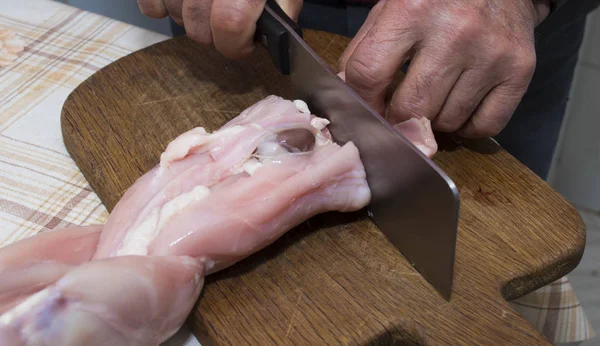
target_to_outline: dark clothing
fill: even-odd
[[[535,31],[536,41],[537,66],[529,88],[505,129],[495,138],[502,147],[542,178],[546,180],[564,116],[579,51],[582,42],[587,14],[600,5],[600,0],[559,0],[560,5]],[[368,15],[371,5],[349,4],[347,0],[305,0],[299,19],[299,25],[304,28],[331,32],[350,37],[355,35]]]
[[[172,35],[174,37],[178,36],[182,36],[186,34],[185,28],[181,26],[176,23],[175,22],[172,18],[169,17],[170,26]]]
[[[586,18],[581,12],[571,12],[574,4],[580,0],[568,2],[536,30],[536,42],[537,64],[535,72],[527,91],[504,130],[495,138],[501,146],[542,178],[547,178],[558,139],[568,100],[572,82],[584,33]]]

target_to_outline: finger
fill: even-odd
[[[525,88],[518,90],[507,84],[501,84],[493,88],[477,108],[474,114],[469,119],[457,132],[458,135],[467,138],[478,138],[495,136],[505,127],[525,92]]]
[[[463,70],[462,59],[458,59],[454,56],[450,56],[444,51],[429,47],[425,47],[414,56],[406,75],[394,93],[388,109],[388,116],[392,122],[400,122],[415,118],[425,117],[431,120],[438,114]]]
[[[532,46],[527,49],[523,49],[511,59],[505,61],[499,65],[494,79],[500,81],[489,93],[477,108],[473,115],[457,132],[457,134],[466,138],[472,138],[489,137],[497,135],[507,124],[527,90],[536,68],[536,56]]]
[[[383,114],[385,108],[384,104],[386,88],[392,80],[397,71],[408,57],[410,52],[417,40],[417,34],[411,27],[410,22],[401,16],[402,12],[397,9],[399,1],[387,1],[381,8],[372,26],[357,45],[345,64],[345,76],[347,84],[377,111]]]
[[[183,0],[182,14],[183,21],[187,36],[191,39],[199,43],[209,45],[213,43],[211,30],[210,26],[211,0]]]
[[[179,25],[183,25],[182,9],[183,5],[183,0],[163,0],[164,5],[167,11],[169,16]]]
[[[168,13],[164,5],[162,0],[137,0],[138,7],[143,14],[149,17],[156,18],[162,18],[167,17]]]
[[[481,70],[467,70],[462,73],[448,96],[444,105],[432,122],[432,128],[437,131],[446,132],[453,132],[457,130],[468,120],[482,100],[490,91],[496,85],[491,81],[495,79],[490,75],[489,71]]]
[[[277,3],[282,9],[293,21],[297,22],[303,4],[303,0],[276,0]]]
[[[349,43],[342,54],[338,60],[338,71],[345,71],[346,65],[348,60],[352,55],[357,47],[371,29],[377,18],[382,8],[387,0],[382,0],[375,5],[371,10],[368,15],[365,21],[351,41]]]
[[[232,59],[240,58],[251,53],[254,47],[254,33],[256,29],[256,23],[264,8],[266,0],[214,0],[212,6],[210,20],[210,25],[212,33],[214,45],[219,52],[225,56]]]

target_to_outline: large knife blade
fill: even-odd
[[[367,208],[369,216],[390,241],[415,268],[446,300],[450,300],[452,290],[459,207],[459,195],[455,184],[441,169],[375,111],[337,76],[329,67],[307,44],[302,38],[302,32],[296,23],[290,19],[274,0],[267,0],[265,9],[257,23],[256,37],[267,49],[280,72],[289,76],[297,98],[304,100],[315,115],[326,118],[331,122],[328,127],[337,143],[341,145],[351,141],[357,146],[366,171],[368,183],[372,193],[372,201]]]

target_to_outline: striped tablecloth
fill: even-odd
[[[44,231],[58,227],[103,223],[109,214],[65,150],[60,129],[60,114],[63,103],[75,87],[100,68],[127,54],[167,38],[162,35],[138,28],[50,0],[0,0],[0,29],[14,30],[26,46],[11,65],[0,68],[0,247]],[[555,343],[571,342],[589,339],[594,335],[568,280],[564,278],[557,282],[514,302],[513,307],[524,315],[533,325]],[[168,344],[199,345],[194,339],[179,335]]]

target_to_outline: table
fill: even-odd
[[[7,0],[0,0],[0,28],[13,29],[26,44],[25,50],[13,64],[0,70],[0,168],[0,247],[40,232],[59,227],[103,223],[109,214],[65,150],[60,129],[60,112],[65,99],[74,88],[96,71],[110,63],[134,51],[163,40],[167,37],[49,0],[39,0],[17,3]],[[554,342],[572,342],[591,338],[595,335],[566,277],[552,284],[513,302],[514,308],[522,314],[541,332]],[[185,331],[167,344],[199,344],[192,338],[186,338]]]

